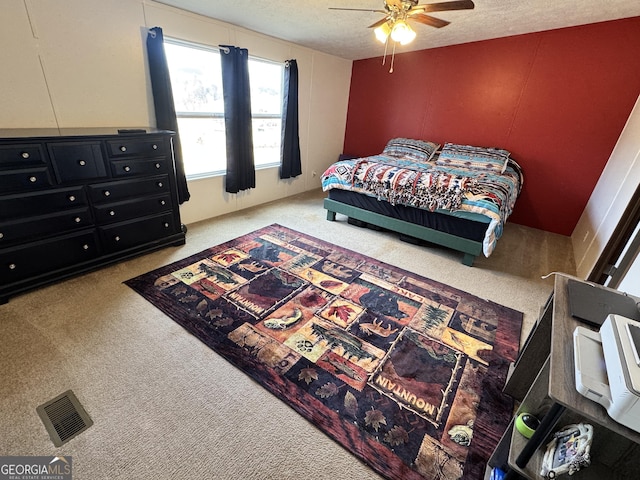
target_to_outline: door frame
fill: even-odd
[[[607,280],[612,274],[612,268],[616,265],[626,246],[631,239],[636,227],[640,221],[640,185],[638,185],[619,222],[587,279],[589,281],[604,285]]]

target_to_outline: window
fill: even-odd
[[[220,54],[217,49],[165,38],[165,49],[171,80],[185,169],[188,178],[195,178],[225,173],[226,167],[226,147]],[[251,92],[254,153],[256,168],[279,165],[280,159],[283,66],[277,63],[249,57],[249,69]]]

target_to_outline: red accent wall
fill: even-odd
[[[525,172],[524,188],[509,221],[564,235],[571,235],[640,93],[640,16],[626,19],[464,44],[395,55],[394,73],[388,74],[390,57],[384,67],[382,57],[355,61],[353,65],[344,149],[345,153],[363,156],[380,153],[390,138],[403,137],[508,149]]]

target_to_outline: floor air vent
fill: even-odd
[[[56,447],[60,446],[76,436],[91,426],[93,422],[71,390],[64,393],[40,406],[36,409],[51,439]]]

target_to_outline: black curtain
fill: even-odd
[[[220,54],[222,71],[227,158],[226,185],[226,192],[234,193],[251,188],[255,188],[255,171],[252,132],[251,101],[248,62],[248,50],[232,46],[220,45]]]
[[[282,127],[281,146],[281,159],[280,178],[283,179],[295,177],[302,173],[301,164],[299,138],[298,99],[298,69],[296,59],[285,61],[284,86]]]
[[[174,151],[178,193],[178,202],[181,204],[189,200],[190,196],[188,189],[182,154],[171,84],[164,48],[163,33],[161,27],[154,27],[149,30],[147,37],[147,52],[150,75],[155,111],[157,128],[176,132],[174,139]]]

